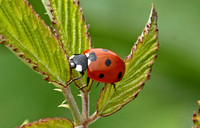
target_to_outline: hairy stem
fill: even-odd
[[[89,96],[88,92],[82,92],[81,90],[82,104],[82,112],[83,124],[84,128],[87,128],[88,126],[89,112]]]
[[[82,118],[80,112],[73,96],[69,87],[64,88],[62,89],[63,95],[64,95],[67,102],[70,107],[70,109],[72,113],[75,123],[76,126],[78,126],[82,124]]]
[[[90,124],[94,122],[100,117],[97,112],[94,112],[93,115],[90,116],[88,120],[88,124]]]

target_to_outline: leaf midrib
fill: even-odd
[[[47,65],[42,62],[38,57],[38,56],[30,52],[28,53],[30,54],[35,57],[35,58],[37,61],[38,62],[42,65],[44,66],[42,67],[45,67],[50,74],[56,78],[57,78],[57,79],[61,84],[65,85],[65,82],[61,80],[61,78],[57,75],[54,74]],[[14,36],[9,32],[8,32],[12,38],[16,40],[16,42],[18,42],[22,47],[28,51],[30,50],[25,46],[24,46],[22,42],[18,40],[19,39]],[[12,21],[10,15],[9,16],[7,12],[2,5],[0,5],[8,18],[11,22],[13,24],[15,23],[13,22]],[[32,36],[28,35],[28,38],[31,39],[31,37]],[[23,24],[22,23],[23,27],[25,27],[27,29]],[[15,30],[17,31],[16,28]]]
[[[114,92],[115,91],[112,91],[112,95],[109,95],[109,97],[106,101],[106,102],[103,106],[100,112],[99,110],[97,114],[100,115],[101,115],[101,114],[105,107],[109,102],[110,99]],[[106,84],[108,85],[104,85],[107,86],[111,86],[111,84]]]

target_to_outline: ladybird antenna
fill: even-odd
[[[116,87],[115,83],[111,83],[112,86],[113,84],[114,91],[116,91]]]
[[[84,72],[80,72],[81,76],[73,79],[71,80],[69,80],[71,81],[67,83],[67,86],[73,82],[74,81],[80,79],[84,76]]]

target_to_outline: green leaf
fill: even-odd
[[[82,9],[80,6],[80,4],[78,0],[76,3],[76,0],[42,0],[44,4],[47,11],[52,21],[56,33],[54,34],[58,35],[59,40],[63,43],[65,49],[68,55],[70,56],[74,54],[82,54],[83,51],[90,48],[90,38],[88,32],[87,34],[88,27],[85,22],[85,19],[82,13]]]
[[[124,77],[121,81],[116,84],[116,90],[115,92],[111,84],[105,84],[104,88],[102,90],[101,95],[97,103],[97,114],[101,116],[107,116],[119,110],[125,105],[134,99],[142,89],[145,81],[149,79],[152,65],[154,62],[156,58],[156,50],[157,52],[159,46],[158,42],[157,15],[157,14],[154,7],[152,7],[152,8],[149,20],[141,36],[140,36],[135,44],[132,49],[130,54],[125,58],[126,71]]]
[[[200,128],[200,101],[198,101],[199,111],[198,109],[198,113],[197,115],[194,111],[193,117],[193,121],[197,128]]]
[[[46,119],[41,119],[38,121],[26,124],[19,127],[20,128],[74,128],[74,124],[69,120],[65,118],[44,118]]]
[[[63,44],[64,48],[66,51],[68,56],[70,56],[74,54],[81,54],[87,49],[91,48],[91,40],[89,35],[87,32],[89,26],[86,25],[86,22],[82,12],[82,7],[81,9],[79,0],[42,0],[43,3],[52,22],[54,29],[55,34],[59,40]],[[85,75],[82,79],[75,81],[76,85],[79,87],[83,87],[86,83],[87,75]],[[80,74],[73,70],[72,71],[72,78],[77,78]],[[88,89],[90,88],[89,86]]]
[[[65,86],[68,81],[69,81],[70,77],[70,70],[68,62],[65,51],[62,47],[62,45],[51,32],[50,28],[45,24],[43,20],[39,17],[28,2],[24,0],[4,0],[0,2],[0,35],[5,36],[6,40],[4,43],[7,47],[15,52],[15,54],[35,70],[40,73],[46,77],[44,79],[57,85]]]

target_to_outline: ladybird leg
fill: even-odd
[[[88,78],[87,76],[87,82],[86,86],[88,87],[90,80],[89,76]]]
[[[88,87],[86,85],[79,88],[79,90],[81,90],[85,88],[86,87]]]
[[[113,84],[114,90],[115,92],[116,90],[116,88],[115,83],[111,83],[112,86]]]
[[[90,80],[89,76],[88,78],[87,76],[87,84],[84,86],[78,89],[81,90],[86,87],[88,87]]]
[[[100,82],[97,82],[96,87],[97,89],[97,85],[98,86]]]
[[[81,90],[86,87],[88,87],[90,80],[89,76],[88,78],[87,76],[87,84],[84,86],[78,89]]]
[[[71,81],[67,83],[67,86],[73,82],[74,81],[80,79],[84,76],[84,72],[80,72],[81,76],[73,79],[71,80],[69,80]]]

